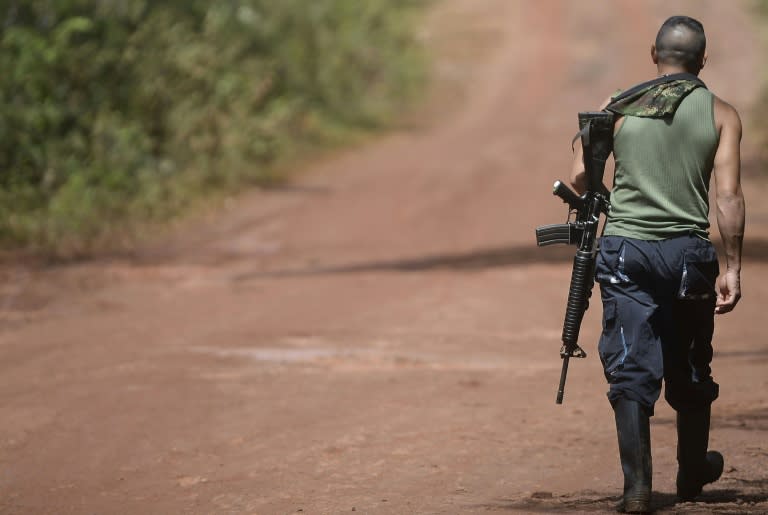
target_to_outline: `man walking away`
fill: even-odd
[[[674,16],[663,22],[650,53],[660,76],[610,99],[602,106],[616,114],[614,137],[615,178],[611,194],[611,204],[596,266],[596,279],[600,283],[603,306],[603,329],[598,348],[609,388],[608,398],[614,410],[621,465],[624,476],[624,494],[617,510],[629,513],[649,512],[652,474],[649,423],[664,380],[666,400],[677,413],[677,496],[684,501],[696,499],[705,484],[718,480],[724,467],[722,454],[707,450],[710,424],[710,405],[718,397],[718,386],[711,377],[712,341],[715,314],[729,313],[740,299],[741,251],[744,227],[744,201],[740,183],[740,157],[741,121],[735,109],[710,92],[698,77],[707,60],[705,35],[701,23],[687,16]],[[716,253],[709,239],[708,196],[711,175],[715,178],[717,221],[725,249],[725,272],[720,274]],[[570,182],[580,194],[585,190],[584,166],[580,151],[576,154]]]

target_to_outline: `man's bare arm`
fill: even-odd
[[[742,249],[745,221],[745,205],[740,180],[740,144],[742,133],[742,125],[738,114],[734,108],[719,99],[715,99],[715,117],[720,135],[718,147],[714,161],[714,175],[716,187],[716,202],[718,227],[725,248],[726,270],[718,279],[718,294],[715,311],[719,314],[731,312],[741,297],[740,280]]]
[[[583,150],[580,142],[577,140],[575,144],[574,155],[570,177],[570,181],[571,185],[578,195],[582,195],[585,191],[587,186],[585,168],[583,161]]]

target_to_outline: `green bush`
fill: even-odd
[[[274,164],[309,146],[339,141],[355,130],[376,128],[386,122],[422,85],[423,58],[413,36],[414,15],[419,9],[420,0],[121,0],[0,0],[0,187],[0,243],[6,246],[25,246],[63,255],[78,255],[130,235],[133,227],[170,218],[211,193],[275,180]]]
[[[761,84],[761,91],[755,104],[751,108],[747,114],[746,119],[750,126],[751,133],[750,138],[757,143],[756,147],[759,161],[763,164],[768,163],[768,75],[763,70],[758,78]],[[754,0],[751,4],[756,16],[754,18],[756,28],[761,39],[763,55],[768,49],[768,0]],[[764,166],[760,166],[759,169],[764,169]]]

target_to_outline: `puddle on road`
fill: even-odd
[[[498,356],[468,357],[448,354],[444,355],[365,348],[310,347],[294,348],[281,347],[233,348],[201,346],[189,349],[194,352],[225,358],[238,358],[256,362],[266,366],[307,366],[351,370],[400,369],[463,370],[488,370],[513,369],[520,374],[542,369],[530,363],[525,365],[511,360],[510,356]],[[552,368],[547,363],[546,368]]]
[[[342,357],[352,357],[352,353],[342,353],[335,349],[313,348],[294,349],[282,348],[252,348],[248,349],[200,348],[199,352],[210,353],[224,357],[243,357],[259,361],[271,363],[293,363],[310,362],[325,358]]]
[[[307,347],[297,348],[273,347],[244,348],[195,347],[191,351],[223,357],[244,358],[268,364],[306,364],[339,361],[372,361],[389,359],[395,361],[422,362],[434,361],[435,356],[409,354],[405,355],[386,353],[372,349],[350,348]]]

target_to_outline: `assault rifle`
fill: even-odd
[[[554,183],[553,193],[570,206],[566,223],[541,226],[536,229],[537,246],[557,244],[577,245],[577,251],[574,259],[562,336],[561,357],[563,361],[556,403],[562,404],[570,357],[583,358],[587,355],[578,344],[579,331],[593,286],[597,248],[597,234],[601,214],[607,214],[609,209],[609,193],[603,183],[605,163],[612,150],[613,140],[614,114],[607,111],[594,112],[582,112],[578,115],[580,131],[574,140],[580,137],[582,146],[587,186],[586,192],[580,196],[559,180]]]

